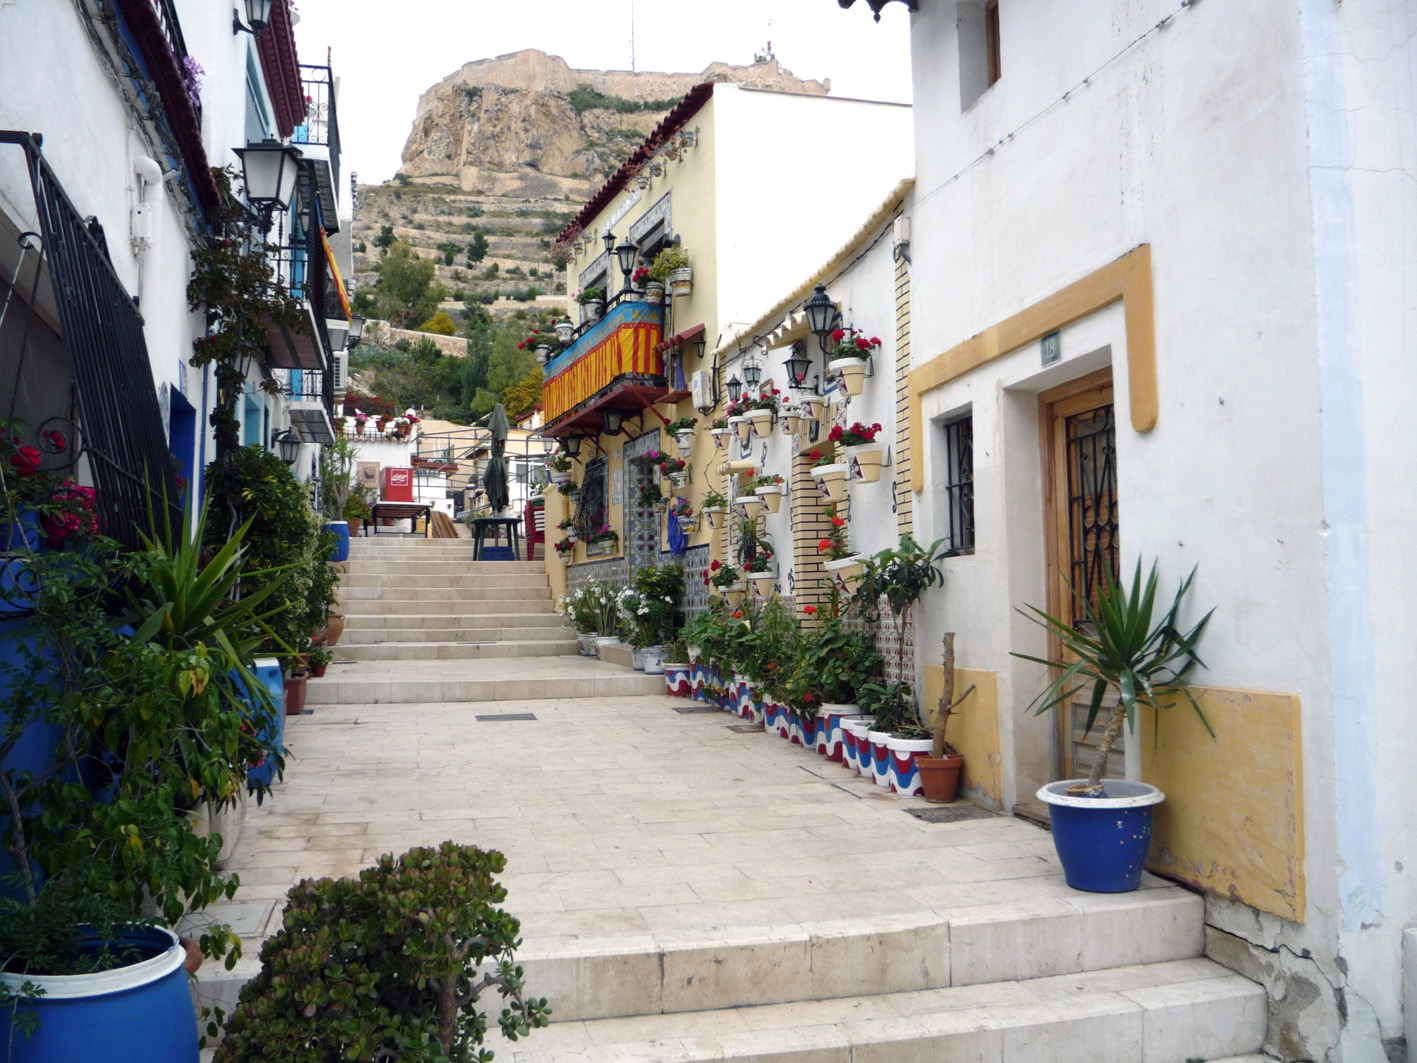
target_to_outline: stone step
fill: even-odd
[[[577,639],[549,638],[485,641],[466,640],[444,641],[407,641],[364,644],[352,644],[342,641],[335,649],[335,662],[460,659],[521,658],[556,656],[579,656],[579,645]]]
[[[1070,890],[1059,881],[1025,906],[1013,901],[931,913],[878,914],[869,918],[843,919],[631,937],[528,937],[517,957],[537,995],[550,998],[558,1021],[708,1010],[1013,981],[1199,957],[1203,946],[1204,907],[1198,896],[1163,884],[1124,895],[1085,894]]]
[[[485,612],[421,614],[398,614],[355,612],[346,612],[346,639],[352,634],[394,630],[489,631],[502,627],[570,629],[563,617],[551,610],[532,613],[507,613]],[[465,641],[462,633],[455,636],[427,634],[413,636],[405,640],[426,638],[444,641]],[[492,637],[486,634],[474,636],[475,640],[484,641]],[[377,641],[391,641],[386,636]],[[505,639],[519,636],[504,635]]]
[[[465,587],[433,586],[411,587],[396,584],[385,586],[349,586],[342,583],[337,592],[341,602],[349,606],[360,602],[383,601],[465,601],[470,603],[487,601],[506,600],[513,596],[518,600],[551,602],[549,587],[543,582],[541,586],[523,587]]]
[[[400,574],[381,571],[367,571],[349,572],[341,578],[340,591],[352,587],[455,588],[485,588],[544,589],[550,585],[545,574],[465,574],[454,570],[440,574]]]
[[[352,560],[343,563],[345,573],[352,575],[467,576],[545,577],[543,562],[476,562],[469,560],[451,559],[445,560],[411,559],[392,556],[388,558]]]
[[[345,614],[347,625],[353,616],[376,615],[420,616],[431,615],[435,616],[516,615],[531,614],[554,615],[553,603],[543,591],[540,597],[514,598],[502,597],[477,599],[461,597],[439,600],[378,598],[374,599],[354,599],[348,604],[352,607]]]
[[[928,1063],[957,1060],[978,1063],[1178,1063],[1252,1052],[1260,1046],[1265,1032],[1266,1002],[1262,987],[1205,959],[1193,959],[1031,979],[709,1011],[557,1023],[510,1044],[494,1030],[486,1042],[501,1063],[690,1063],[712,1060],[754,1060],[775,1063]]]
[[[347,646],[367,646],[394,643],[418,644],[426,641],[448,643],[471,643],[569,641],[574,638],[574,633],[568,625],[545,624],[540,626],[459,627],[397,628],[373,628],[366,630],[347,631],[337,649]],[[559,619],[529,616],[520,618],[506,618],[510,625],[522,620]]]
[[[435,669],[426,669],[427,676],[359,676],[338,669],[308,686],[306,705],[356,705],[506,701],[537,699],[571,699],[581,697],[609,697],[664,696],[665,682],[662,675],[649,676],[633,672],[615,675],[573,676],[541,676],[470,678],[458,676],[440,677]]]

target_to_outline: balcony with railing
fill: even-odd
[[[292,430],[304,442],[327,444],[335,441],[334,418],[334,402],[331,373],[319,371],[294,369],[288,372],[287,380],[281,389],[287,400],[287,409]]]
[[[636,413],[651,405],[682,398],[682,381],[670,381],[661,342],[662,305],[637,300],[633,293],[621,293],[598,322],[582,324],[567,347],[549,360],[544,370],[543,406],[546,436],[599,433],[603,412]]]
[[[337,191],[339,187],[341,150],[335,88],[332,70],[328,65],[301,64],[302,83],[307,105],[306,121],[295,129],[291,142],[299,145],[305,157],[315,162],[315,174],[323,224],[328,233],[338,232],[339,228],[337,209]]]

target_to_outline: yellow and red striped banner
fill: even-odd
[[[322,226],[320,226],[320,236],[325,256],[329,265],[342,310],[347,320],[352,320],[351,306],[347,294],[333,251]]]
[[[580,403],[593,396],[616,378],[626,374],[663,375],[663,357],[654,351],[661,334],[657,324],[648,322],[626,322],[593,348],[544,384],[543,403],[545,422],[550,424]]]

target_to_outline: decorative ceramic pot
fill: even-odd
[[[593,301],[581,304],[582,323],[591,323],[598,322],[603,315],[605,305],[603,301]]]
[[[685,699],[691,696],[693,688],[691,676],[691,665],[686,662],[664,662],[663,667],[666,683],[666,695]]]
[[[643,669],[647,675],[661,675],[665,673],[665,666],[663,662],[663,645],[658,645],[644,647],[642,651]]]
[[[539,365],[544,365],[548,363],[551,357],[551,347],[546,344],[541,344],[536,346],[534,354]]]
[[[577,637],[579,645],[579,651],[582,656],[592,657],[596,656],[595,641],[596,636],[591,633],[578,633]]]
[[[675,433],[674,439],[682,455],[687,456],[691,450],[695,434],[692,428]]]
[[[837,502],[845,500],[848,495],[848,483],[849,465],[843,462],[816,466],[811,469],[811,474],[817,482],[822,494],[828,501]]]
[[[866,776],[873,779],[876,785],[883,789],[889,789],[890,750],[888,746],[889,732],[870,730],[866,734],[870,755],[870,761]]]
[[[907,739],[892,737],[887,739],[888,759],[888,787],[892,792],[905,796],[919,795],[923,792],[920,775],[915,763],[919,757],[928,756],[933,747],[933,739]]]
[[[1107,780],[1100,798],[1068,793],[1070,787],[1083,785],[1086,780],[1066,780],[1045,785],[1036,792],[1038,799],[1048,804],[1055,846],[1069,886],[1082,891],[1112,893],[1137,890],[1150,847],[1154,806],[1165,801],[1165,793],[1148,783]]]
[[[842,448],[850,471],[849,479],[853,482],[872,483],[880,481],[886,449],[886,445],[882,443],[871,443]]]
[[[677,298],[689,296],[692,292],[693,274],[692,268],[686,267],[671,271],[666,280],[666,287],[671,296]]]
[[[847,395],[856,396],[862,393],[868,365],[867,360],[849,357],[829,361],[827,367],[829,375],[836,377]]]
[[[866,737],[875,716],[869,716],[848,717],[842,719],[843,740],[843,761],[849,769],[864,776],[863,763],[869,759],[869,748]]]
[[[716,428],[710,430],[710,434],[713,439],[716,449],[724,449],[727,445],[727,437],[734,433],[732,428]]]
[[[731,428],[736,434],[741,442],[746,443],[751,436],[752,430],[752,423],[748,415],[729,417],[729,424]]]
[[[804,398],[799,400],[798,406],[802,422],[811,424],[819,422],[825,402],[819,398]]]
[[[644,293],[644,301],[656,305],[662,303],[664,295],[664,282],[656,281],[651,280],[646,283]]]
[[[747,415],[754,435],[764,439],[770,435],[773,421],[776,415],[772,410],[762,409],[750,410]]]
[[[790,436],[797,434],[801,418],[799,413],[794,410],[783,412],[780,418],[782,429],[784,434]]]
[[[849,719],[860,718],[860,706],[852,703],[823,703],[819,710],[820,724],[817,747],[819,753],[835,763],[843,761],[846,734],[844,724]]]
[[[558,322],[554,327],[559,341],[563,346],[569,344],[574,336],[575,326],[569,321]]]
[[[825,561],[822,566],[839,589],[845,594],[850,595],[854,594],[865,573],[865,565],[862,555],[854,555],[847,558]]]
[[[741,602],[746,589],[743,583],[736,584],[724,589],[724,595],[730,607],[736,608]]]
[[[715,516],[720,516],[726,512],[726,509],[722,507],[710,507],[702,511],[706,517],[710,527],[719,527],[718,523],[715,519]]]
[[[759,573],[755,572],[745,573],[752,586],[754,597],[766,600],[770,599],[774,596],[776,575],[773,571]]]
[[[770,513],[776,513],[780,510],[785,490],[785,484],[775,484],[756,487],[754,494],[761,500],[765,510]]]

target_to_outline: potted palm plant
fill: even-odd
[[[1153,808],[1166,799],[1163,792],[1147,783],[1104,779],[1108,761],[1124,724],[1134,733],[1138,707],[1150,708],[1155,714],[1183,699],[1189,703],[1213,738],[1214,733],[1188,683],[1195,666],[1205,667],[1195,651],[1214,609],[1187,630],[1180,624],[1181,605],[1194,580],[1195,569],[1182,581],[1168,609],[1156,620],[1158,575],[1155,561],[1144,583],[1139,558],[1130,587],[1116,580],[1108,567],[1095,604],[1070,587],[1083,621],[1077,626],[1030,605],[1024,615],[1045,628],[1061,649],[1054,657],[1044,658],[1014,652],[1013,656],[1055,669],[1055,676],[1029,706],[1039,715],[1055,708],[1068,713],[1075,694],[1089,689],[1089,707],[1084,729],[1088,734],[1104,712],[1104,699],[1113,691],[1119,699],[1105,714],[1106,723],[1088,778],[1048,783],[1037,792],[1038,798],[1050,805],[1054,841],[1069,886],[1089,892],[1124,892],[1136,889],[1149,851]]]

